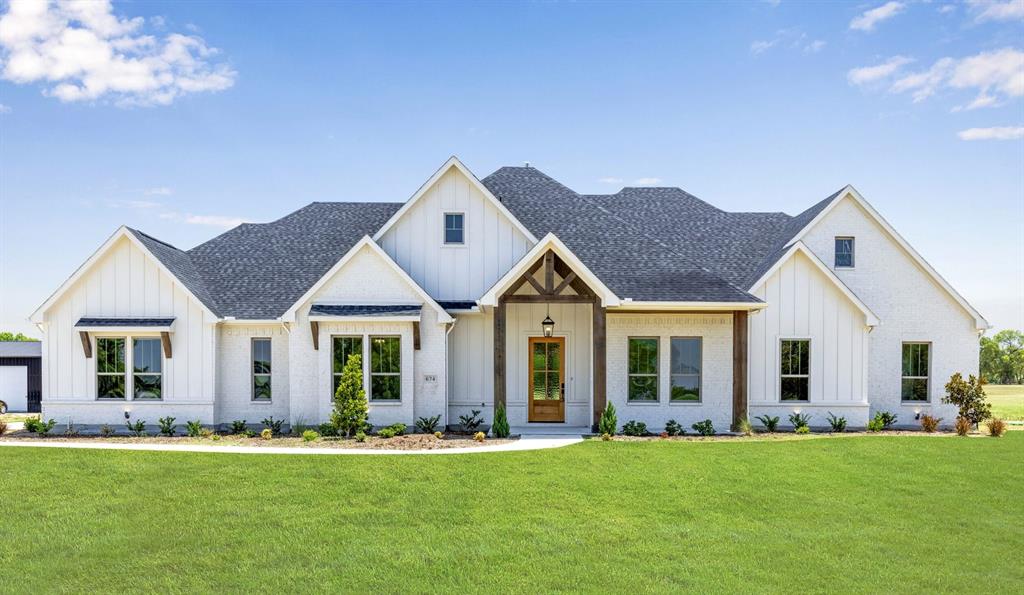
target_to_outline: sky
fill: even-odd
[[[0,329],[39,335],[28,316],[123,223],[187,250],[243,221],[272,221],[312,201],[405,201],[447,158],[455,154],[481,178],[503,165],[529,163],[581,193],[612,193],[627,185],[675,185],[725,210],[799,212],[850,183],[997,328],[1024,328],[1024,1],[813,3],[786,2],[678,3],[386,3],[156,2],[13,3],[0,0]]]

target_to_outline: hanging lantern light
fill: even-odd
[[[548,311],[545,318],[542,322],[543,333],[545,337],[550,337],[553,335],[553,331],[555,323],[550,317],[548,307]]]

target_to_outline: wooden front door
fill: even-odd
[[[531,337],[529,341],[529,377],[528,422],[565,422],[565,337]]]

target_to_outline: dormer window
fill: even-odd
[[[444,213],[444,245],[463,245],[465,242],[464,213]]]
[[[853,237],[835,237],[835,268],[854,268],[854,251],[855,241]]]

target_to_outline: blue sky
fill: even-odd
[[[580,192],[614,192],[626,184],[676,185],[724,209],[798,212],[850,182],[998,328],[1024,326],[1024,0],[983,3],[940,2],[794,3],[651,3],[368,4],[96,2],[77,12],[51,4],[35,12],[7,2],[0,7],[0,328],[36,333],[26,317],[122,223],[186,249],[240,221],[269,221],[316,200],[406,200],[449,155],[456,154],[481,177],[500,166],[527,161]]]

